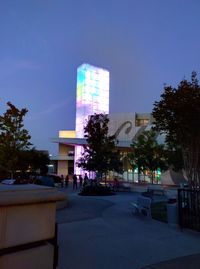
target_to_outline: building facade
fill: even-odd
[[[117,146],[120,150],[124,166],[124,172],[121,176],[123,179],[137,181],[137,175],[134,176],[130,166],[127,160],[127,155],[130,150],[130,146],[135,138],[145,130],[149,130],[152,119],[151,114],[143,113],[145,114],[131,113],[122,113],[118,114],[108,114],[109,122],[109,135],[115,135],[118,141],[118,145]],[[74,173],[79,174],[83,172],[77,172],[76,167],[76,161],[75,157],[76,147],[82,148],[83,145],[86,144],[86,140],[83,137],[78,139],[75,135],[75,131],[65,131],[60,131],[58,138],[53,139],[53,143],[54,142],[58,144],[58,155],[51,158],[57,163],[57,168],[55,172],[60,175],[62,174],[65,175]]]
[[[59,132],[59,137],[52,140],[58,144],[58,155],[51,158],[55,165],[55,172],[60,175],[65,175],[75,173],[78,175],[83,173],[80,168],[77,167],[76,162],[80,157],[83,150],[83,146],[86,142],[84,138],[84,127],[89,116],[90,115],[102,113],[107,114],[109,119],[109,135],[115,135],[118,141],[118,147],[121,153],[124,165],[124,174],[121,176],[126,179],[131,179],[128,175],[132,173],[127,161],[127,154],[130,150],[130,146],[133,141],[140,133],[146,129],[148,129],[152,121],[152,116],[148,113],[127,113],[109,114],[109,73],[107,70],[86,64],[82,64],[77,70],[77,79],[76,102],[76,109],[75,130],[64,130]],[[130,177],[134,180],[133,176]]]
[[[75,134],[76,138],[84,138],[84,131],[83,127],[89,115],[97,114],[102,113],[109,114],[109,73],[107,70],[100,68],[87,64],[82,64],[77,70],[77,79],[76,102],[76,109],[75,130]],[[74,162],[75,164],[80,157],[83,150],[82,146],[76,145],[75,147]],[[74,171],[77,175],[82,173],[81,169],[74,165]]]
[[[76,110],[75,130],[65,130],[59,131],[59,137],[52,140],[58,144],[58,155],[50,157],[53,164],[53,172],[59,175],[65,175],[76,173],[77,175],[85,173],[81,169],[77,167],[76,162],[80,157],[83,150],[83,145],[87,143],[84,137],[84,127],[89,116],[95,114],[103,113],[108,115],[109,121],[109,135],[115,135],[118,142],[117,146],[120,151],[122,162],[123,160],[123,174],[117,176],[125,180],[137,182],[138,178],[137,171],[133,171],[129,163],[128,156],[127,156],[131,149],[131,145],[143,131],[150,130],[153,120],[151,113],[121,113],[115,114],[109,113],[109,73],[107,70],[87,64],[82,64],[77,70]],[[174,172],[170,170],[162,174],[163,182],[170,184],[176,184],[184,178],[184,174]],[[162,136],[158,138],[160,143],[165,143]],[[144,176],[144,180],[149,179]],[[116,176],[111,174],[111,177]]]

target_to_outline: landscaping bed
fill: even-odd
[[[112,195],[116,194],[111,190],[111,188],[107,186],[98,185],[92,186],[94,185],[88,185],[84,187],[83,188],[79,194],[79,195],[92,196],[99,196]]]

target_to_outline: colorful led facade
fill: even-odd
[[[82,64],[77,70],[77,84],[76,107],[76,138],[84,138],[84,127],[89,115],[97,114],[102,113],[109,114],[109,73],[107,70],[89,65],[90,64]],[[81,146],[76,146],[75,151],[75,164],[79,157],[80,159],[81,150]],[[75,173],[80,175],[80,170],[75,166]]]
[[[106,70],[92,66],[88,64],[83,64],[78,68],[77,73],[77,85],[76,108],[76,131],[77,137],[82,138],[84,134],[83,131],[83,126],[85,125],[85,121],[88,117],[90,115],[97,113],[104,113],[109,114],[109,72]]]

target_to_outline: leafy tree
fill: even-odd
[[[0,117],[0,168],[5,171],[9,171],[12,178],[14,172],[19,169],[20,159],[20,155],[21,151],[27,150],[32,145],[29,141],[31,137],[28,132],[24,127],[23,120],[24,117],[28,111],[26,108],[20,109],[16,108],[11,102],[7,102],[8,108],[6,112]]]
[[[185,79],[180,82],[177,88],[173,88],[172,86],[164,86],[164,92],[161,96],[161,100],[154,103],[153,116],[155,120],[155,129],[161,133],[166,133],[166,143],[180,146],[183,158],[185,171],[189,181],[190,185],[195,187],[200,186],[200,86],[198,82],[196,73],[194,71],[191,76],[191,81],[188,81]]]
[[[83,155],[79,160],[77,164],[85,170],[95,172],[101,175],[105,174],[109,171],[113,171],[120,172],[122,169],[122,163],[120,160],[120,156],[118,151],[117,151],[115,146],[116,144],[115,136],[110,136],[108,133],[108,126],[109,120],[106,114],[95,114],[90,116],[84,129],[84,136],[88,144],[84,146],[84,151]]]
[[[48,165],[50,161],[49,157],[48,152],[32,149],[29,154],[30,156],[30,163],[29,165],[30,171],[37,172],[35,171],[39,170],[40,174],[44,175],[47,174],[48,170]]]
[[[32,150],[28,150],[20,151],[19,154],[20,158],[19,159],[19,168],[22,174],[26,174],[27,171],[31,172],[29,173],[34,173],[38,172],[41,174],[47,174],[48,170],[47,164],[48,165],[49,163],[49,157],[47,152],[43,151],[36,150],[35,148],[30,149]]]
[[[142,172],[149,171],[151,180],[153,184],[155,178],[155,171],[159,169],[162,171],[167,169],[167,164],[165,152],[164,147],[164,145],[158,143],[156,137],[157,139],[157,134],[155,131],[151,130],[149,131],[145,131],[137,137],[137,140],[131,145],[132,149],[132,151],[129,155],[130,162],[133,168],[133,169],[138,168],[138,175]]]
[[[180,145],[176,144],[172,141],[170,141],[166,144],[165,145],[165,152],[166,158],[168,165],[169,168],[173,170],[178,172],[183,169],[184,164],[183,163],[183,158],[181,149]]]

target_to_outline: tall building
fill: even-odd
[[[84,138],[84,126],[86,125],[86,121],[89,115],[97,114],[102,113],[109,114],[109,73],[107,70],[100,68],[87,64],[83,64],[77,68],[77,81],[76,104],[76,138]],[[77,160],[81,157],[81,153],[84,147],[76,145],[75,147],[74,170],[76,174],[81,174],[81,169],[76,166]]]
[[[84,138],[84,126],[86,125],[86,121],[90,115],[102,113],[108,114],[109,122],[109,135],[115,135],[118,142],[117,146],[120,152],[123,163],[123,169],[124,171],[120,178],[125,180],[136,181],[138,180],[137,172],[134,172],[128,160],[128,153],[130,150],[130,146],[135,139],[145,130],[149,130],[151,128],[152,118],[151,114],[147,113],[127,113],[109,114],[109,73],[107,70],[87,64],[82,64],[77,70],[77,81],[76,104],[76,109],[75,130],[64,130],[59,132],[59,137],[52,141],[58,143],[59,148],[58,151],[58,155],[52,157],[51,160],[54,161],[55,173],[65,175],[75,173],[79,175],[85,172],[77,167],[76,162],[80,157],[84,146],[87,142]],[[112,178],[112,173],[109,174]]]
[[[76,107],[76,137],[81,139],[84,135],[83,127],[89,115],[92,115],[96,113],[102,113],[109,114],[109,73],[107,70],[100,68],[87,64],[82,64],[77,70],[77,84]]]

